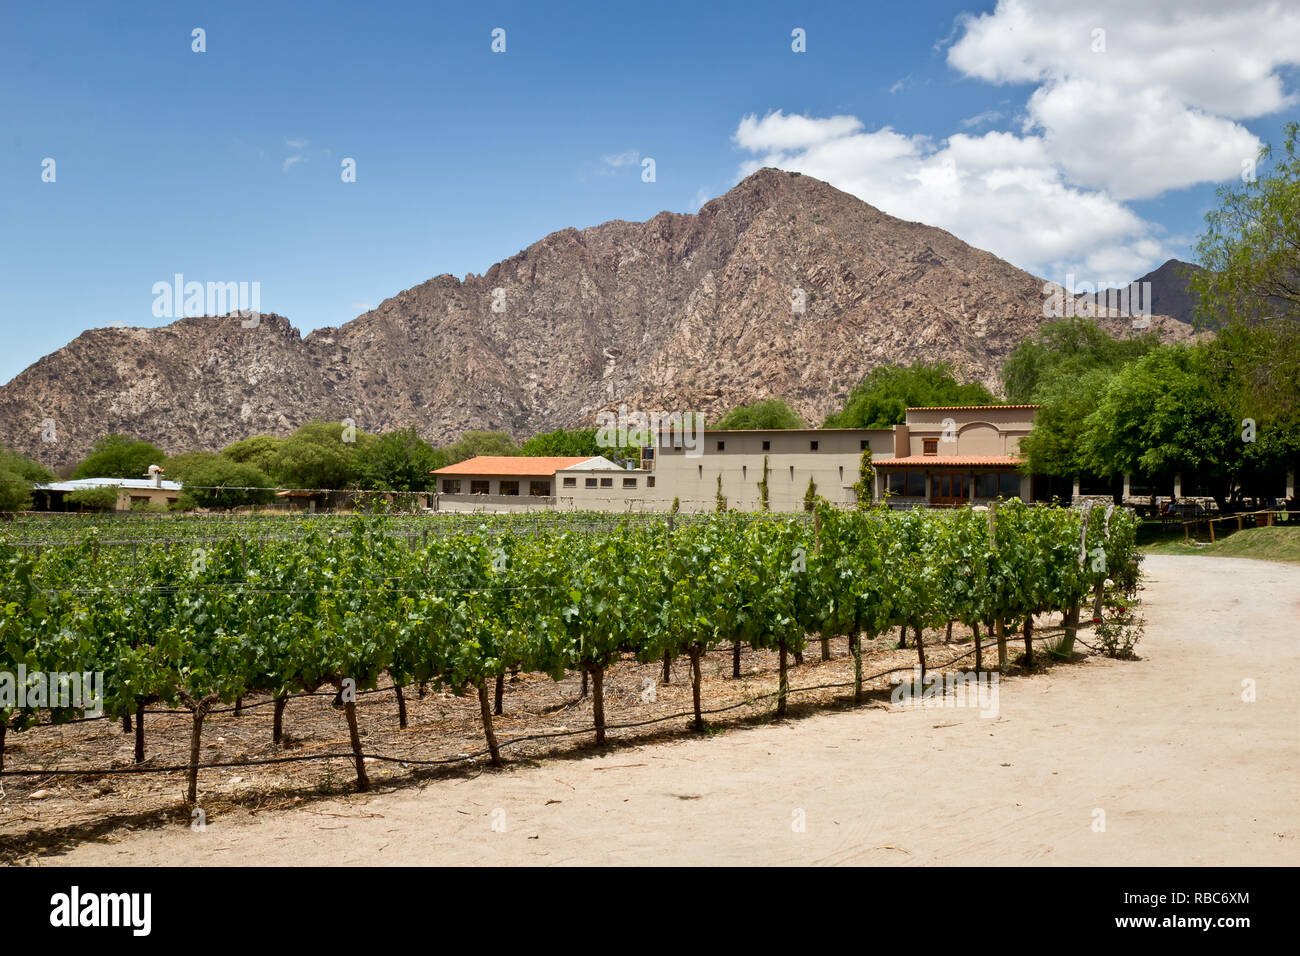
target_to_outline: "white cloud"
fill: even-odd
[[[990,109],[981,112],[971,117],[959,121],[959,126],[964,129],[968,129],[993,123],[1003,118],[1002,112],[994,109]]]
[[[1077,184],[1104,189],[1119,199],[1149,198],[1170,189],[1230,178],[1240,172],[1241,160],[1253,157],[1261,143],[1237,121],[1278,112],[1297,100],[1284,89],[1280,69],[1300,63],[1300,8],[1268,0],[1236,0],[1230,5],[1211,0],[1096,0],[1085,7],[1070,0],[1000,0],[994,12],[961,20],[960,36],[948,51],[949,65],[969,77],[995,83],[1033,83],[1039,86],[1028,99],[1024,134],[1042,137],[1053,159]]]
[[[834,137],[825,134],[831,122],[804,118],[809,124],[827,123],[806,148],[768,151],[741,166],[742,176],[764,166],[777,166],[819,177],[899,218],[936,225],[1025,269],[1050,277],[1071,269],[1081,275],[1093,276],[1103,269],[1118,282],[1146,271],[1154,255],[1169,258],[1151,226],[1119,202],[1098,191],[1083,190],[1067,184],[1048,159],[1043,141],[995,131],[981,135],[955,134],[941,147],[922,136],[907,137],[889,128]],[[778,114],[762,119],[747,116],[740,124],[747,129],[746,143],[765,143],[764,126]]]
[[[886,127],[871,131],[855,116],[812,117],[780,112],[741,118],[733,140],[754,157],[741,164],[741,176],[767,165],[804,172],[828,181],[895,216],[937,225],[1036,274],[1061,279],[1068,270],[1085,280],[1123,282],[1150,269],[1172,254],[1174,241],[1124,203],[1196,184],[1232,180],[1261,144],[1238,121],[1275,112],[1296,100],[1285,88],[1279,70],[1300,62],[1300,11],[1262,0],[1243,0],[1230,6],[1204,0],[1098,0],[1084,10],[1073,0],[1001,0],[993,13],[959,20],[948,55],[949,65],[970,78],[993,83],[1034,84],[1018,132],[955,133],[941,142]],[[997,109],[958,122],[965,131],[1003,117]]]
[[[282,173],[287,173],[290,168],[295,164],[303,160],[303,155],[293,155],[284,159],[282,163]]]
[[[309,141],[302,139],[285,138],[284,141],[285,145],[293,149],[299,150],[304,148],[309,145]]]

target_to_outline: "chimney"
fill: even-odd
[[[159,466],[155,464],[151,464],[148,468],[146,476],[152,478],[154,488],[161,488],[162,476],[164,470]]]

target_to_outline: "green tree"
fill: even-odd
[[[1208,369],[1208,354],[1205,349],[1178,345],[1158,348],[1118,371],[1106,386],[1095,409],[1087,417],[1081,439],[1081,457],[1088,471],[1106,477],[1127,474],[1195,474],[1205,481],[1221,510],[1228,510],[1228,501],[1242,461],[1241,426],[1231,405],[1231,397],[1215,387]]]
[[[640,447],[633,445],[621,447],[603,447],[597,441],[598,430],[593,428],[571,430],[561,429],[532,436],[523,443],[518,453],[525,456],[554,457],[594,457],[601,456],[639,461]]]
[[[1035,338],[1024,340],[1018,344],[1004,365],[1002,374],[1007,401],[1015,403],[1042,403],[1044,393],[1056,389],[1059,383],[1085,374],[1095,369],[1116,369],[1148,352],[1160,344],[1158,332],[1125,339],[1116,339],[1090,319],[1074,317],[1044,324]]]
[[[65,503],[84,510],[99,511],[113,510],[116,506],[118,495],[118,486],[97,486],[69,492],[65,496]]]
[[[1257,433],[1256,441],[1243,443],[1240,477],[1253,495],[1271,496],[1281,474],[1300,465],[1300,122],[1286,124],[1282,155],[1268,167],[1273,151],[1265,147],[1258,160],[1264,171],[1243,185],[1220,188],[1218,206],[1207,214],[1207,227],[1196,247],[1205,271],[1192,277],[1191,288],[1198,298],[1197,324],[1217,330],[1216,340],[1206,347],[1217,386],[1231,394],[1237,421],[1251,420]]]
[[[1098,405],[1114,373],[1108,369],[1094,368],[1075,377],[1052,375],[1036,390],[1035,397],[1041,406],[1035,417],[1033,429],[1019,441],[1019,449],[1029,473],[1067,478],[1091,471],[1083,451],[1083,440],[1089,415]]]
[[[850,392],[843,409],[828,416],[823,427],[858,428],[885,428],[904,422],[906,407],[929,407],[947,405],[971,405],[998,404],[997,400],[982,383],[962,383],[957,381],[950,363],[917,361],[910,366],[890,364],[876,367]]]
[[[362,477],[363,465],[375,440],[373,435],[337,422],[313,422],[300,428],[280,446],[272,465],[272,473],[283,486],[307,489],[343,489],[355,487]]]
[[[31,509],[32,504],[31,491],[35,483],[50,481],[53,476],[45,467],[12,450],[0,446],[0,511],[18,511]]]
[[[170,460],[168,464],[169,477],[182,482],[183,488],[179,504],[183,509],[204,508],[223,509],[246,505],[268,503],[274,500],[271,480],[264,472],[250,464],[237,462],[217,453],[189,453]]]
[[[77,466],[71,478],[111,477],[116,478],[144,478],[149,465],[161,464],[167,457],[159,448],[145,441],[133,440],[123,435],[114,433],[104,436],[93,444],[91,453]]]
[[[232,444],[223,449],[221,453],[232,461],[250,465],[257,468],[273,479],[279,480],[275,470],[277,456],[286,439],[269,435],[256,435]]]
[[[1207,227],[1197,244],[1197,255],[1206,270],[1191,277],[1191,288],[1198,298],[1197,321],[1211,329],[1230,324],[1271,325],[1281,319],[1300,319],[1300,123],[1292,121],[1285,125],[1284,156],[1265,172],[1239,187],[1225,186],[1218,191],[1218,207],[1206,214]],[[1270,147],[1265,147],[1258,158],[1261,165],[1273,155]]]
[[[433,486],[434,480],[430,472],[441,465],[437,454],[432,446],[420,437],[412,427],[383,434],[370,444],[361,465],[363,486],[372,489],[415,492],[426,490]]]
[[[712,427],[719,430],[760,429],[795,429],[807,427],[805,421],[781,398],[772,398],[736,407],[726,414]]]

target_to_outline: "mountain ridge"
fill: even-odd
[[[92,328],[27,368],[0,390],[0,440],[55,467],[76,460],[106,431],[123,431],[167,450],[214,449],[254,433],[285,434],[308,421],[350,418],[368,432],[411,426],[430,441],[448,441],[469,428],[499,428],[517,436],[591,423],[596,412],[625,402],[632,408],[720,413],[739,403],[780,394],[814,424],[837,407],[860,377],[883,362],[951,361],[960,376],[995,386],[1002,359],[1043,323],[1043,281],[935,226],[901,220],[812,177],[764,168],[691,214],[664,211],[641,223],[622,220],[555,230],[477,276],[441,274],[397,293],[348,322],[302,334],[286,317],[266,312],[257,328],[243,328],[241,315],[179,319],[161,328]],[[1187,335],[1183,324],[1157,317],[1151,324],[1173,338]],[[1114,333],[1130,334],[1127,318],[1097,319]],[[41,441],[42,421],[54,420],[58,442]]]

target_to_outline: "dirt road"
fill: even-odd
[[[1300,567],[1238,559],[1151,556],[1143,607],[1148,623],[1139,661],[1094,660],[1036,677],[1002,682],[995,719],[972,708],[839,711],[787,723],[490,773],[377,796],[341,798],[293,810],[215,820],[201,834],[182,827],[111,836],[43,862],[89,865],[133,864],[710,864],[1300,864]],[[1242,701],[1245,680],[1255,681],[1256,702]]]

